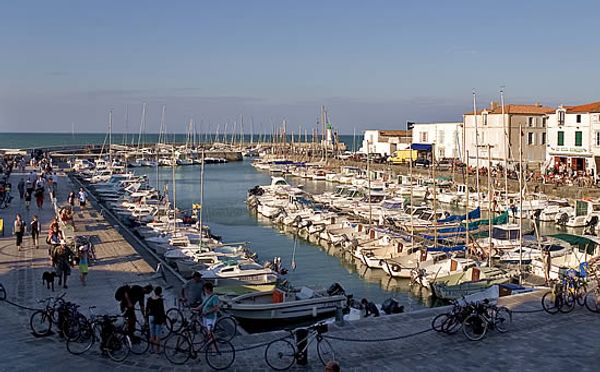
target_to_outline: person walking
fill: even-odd
[[[31,233],[33,246],[37,249],[39,248],[39,236],[41,232],[41,224],[39,220],[37,215],[33,215],[32,220],[30,223]]]
[[[73,252],[66,246],[66,242],[62,240],[59,246],[55,247],[52,255],[52,259],[55,270],[59,280],[58,285],[62,284],[64,289],[68,289],[67,283],[67,279],[71,272],[71,260],[73,256]]]
[[[78,193],[79,205],[81,209],[84,209],[86,205],[88,196],[87,197],[87,192],[82,188],[81,187]]]
[[[158,285],[154,290],[153,294],[147,299],[146,308],[146,312],[147,324],[149,325],[150,337],[151,353],[160,354],[160,338],[166,319],[163,296],[162,298],[162,288]]]
[[[86,286],[86,280],[89,269],[89,263],[90,249],[89,244],[85,244],[78,248],[78,263],[80,275],[80,280],[83,286]]]
[[[17,186],[19,193],[21,201],[22,200],[24,199],[25,189],[25,183],[24,178],[21,178]]]
[[[44,199],[44,184],[42,176],[41,175],[38,181],[37,181],[35,186],[34,195],[36,199],[36,204],[39,210],[43,209]]]
[[[67,199],[67,203],[73,208],[75,205],[75,199],[76,197],[75,192],[71,191],[68,195]]]
[[[16,246],[19,252],[21,248],[25,231],[25,224],[20,214],[16,214],[16,218],[14,222],[14,234],[16,237]]]

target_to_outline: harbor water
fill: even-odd
[[[390,280],[382,270],[372,271],[363,266],[357,266],[351,261],[330,255],[321,247],[298,238],[295,243],[294,234],[282,233],[268,222],[262,220],[248,210],[246,203],[247,190],[257,185],[271,184],[270,174],[257,172],[248,161],[223,164],[209,164],[205,165],[203,223],[209,226],[214,234],[222,236],[224,242],[248,242],[251,249],[257,253],[261,261],[281,257],[283,266],[290,269],[294,250],[296,244],[295,262],[297,266],[295,270],[290,270],[286,277],[295,286],[307,285],[325,288],[336,282],[340,283],[348,293],[359,299],[364,297],[379,303],[392,296],[409,309],[421,308],[425,304],[419,293],[411,293],[408,281]],[[176,167],[175,177],[177,205],[179,209],[189,211],[194,203],[200,202],[200,166],[195,166]],[[160,173],[156,173],[157,168],[136,168],[137,174],[147,174],[152,185],[156,185],[159,177],[162,190],[166,182],[172,189],[172,168],[158,168]],[[332,188],[333,184],[299,179],[291,179],[292,183],[303,184],[307,192],[322,192]]]

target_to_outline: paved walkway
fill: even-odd
[[[446,336],[431,331],[413,337],[389,341],[359,342],[330,340],[343,370],[366,371],[423,371],[528,370],[542,370],[547,371],[573,369],[580,371],[597,370],[598,348],[595,344],[600,332],[600,316],[579,308],[570,314],[548,315],[542,312],[526,313],[514,313],[511,331],[503,335],[492,331],[481,342],[470,342],[461,334]],[[174,368],[162,355],[130,356],[123,364],[117,364],[103,357],[95,350],[83,356],[71,356],[57,336],[34,338],[29,331],[29,311],[17,309],[5,303],[0,303],[0,371],[63,371],[70,368],[79,368],[86,371],[116,370],[207,370],[203,357],[184,366]],[[153,270],[103,217],[91,210],[76,213],[77,231],[96,236],[99,264],[91,267],[88,287],[81,286],[77,278],[77,268],[72,271],[67,297],[83,306],[97,304],[99,312],[116,312],[117,306],[113,297],[115,288],[124,282],[147,281],[153,276]],[[0,238],[0,283],[5,285],[10,300],[23,304],[35,306],[36,300],[52,294],[41,283],[41,272],[50,269],[46,249],[34,250],[26,239],[26,250],[17,253],[13,237]],[[443,309],[427,309],[406,314],[372,319],[332,326],[329,333],[331,337],[365,340],[376,340],[415,333],[429,328],[432,317]],[[263,348],[238,352],[232,370],[243,371],[262,371],[267,369]],[[518,311],[539,310],[539,292],[502,299],[502,303]],[[264,342],[283,336],[282,332],[237,337],[235,342],[238,347]],[[313,348],[309,355],[311,362],[307,367],[294,367],[294,370],[313,371],[323,370]],[[0,212],[10,222],[21,208],[18,198],[11,208]],[[59,200],[63,200],[69,188],[67,178],[61,178]],[[46,228],[51,214],[48,209],[39,213]],[[153,284],[167,285],[154,279]]]

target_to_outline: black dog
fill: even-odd
[[[51,286],[54,293],[54,282],[56,275],[56,273],[55,272],[51,272],[47,271],[42,274],[42,278],[43,284],[47,284],[46,285],[49,290]]]

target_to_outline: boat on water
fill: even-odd
[[[219,285],[220,282],[225,281],[235,281],[247,284],[255,284],[259,285],[276,283],[279,278],[279,274],[271,269],[262,266],[254,261],[250,260],[241,261],[235,260],[221,262],[205,270],[199,271],[202,275],[203,279],[213,281],[215,285]]]
[[[299,289],[282,287],[280,286],[272,290],[245,294],[226,300],[224,309],[242,323],[258,323],[262,322],[271,325],[275,323],[283,323],[288,324],[311,319],[320,319],[334,316],[337,311],[347,307],[348,299],[343,288],[336,283],[327,290],[318,290],[304,286]]]
[[[500,284],[507,283],[510,279],[512,274],[511,271],[498,268],[482,267],[472,267],[462,272],[456,273],[439,278],[431,284],[433,295],[441,299],[450,300],[458,299],[464,296],[480,292],[496,284]]]

